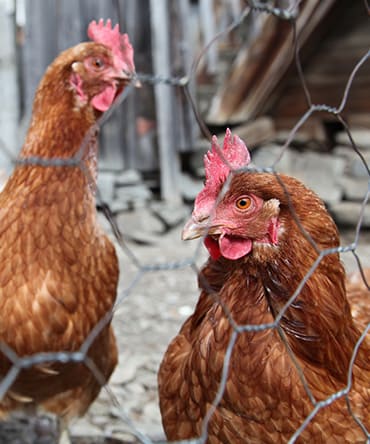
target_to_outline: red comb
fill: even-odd
[[[218,144],[217,136],[213,136],[212,141],[212,149],[205,155],[204,162],[206,178],[206,187],[217,186],[225,181],[231,170],[235,170],[244,167],[250,163],[250,155],[248,150],[243,141],[237,136],[232,136],[231,130],[227,128],[224,140],[223,149],[221,150]]]
[[[121,69],[130,72],[134,72],[135,68],[133,58],[134,51],[130,42],[127,34],[120,34],[119,26],[118,24],[113,27],[110,18],[104,25],[104,20],[100,18],[99,22],[93,21],[89,24],[87,33],[88,33],[89,38],[97,43],[100,43],[110,48],[114,55],[117,66]]]
[[[212,142],[212,149],[204,156],[204,161],[206,180],[204,188],[197,196],[195,200],[195,204],[193,214],[202,213],[209,214],[215,203],[220,187],[225,181],[232,170],[237,170],[248,165],[251,161],[249,152],[243,141],[237,136],[232,136],[231,130],[227,129],[224,140],[223,149],[219,148],[217,137],[213,135]]]

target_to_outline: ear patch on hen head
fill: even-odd
[[[115,61],[120,69],[130,72],[134,72],[135,69],[133,57],[134,51],[127,34],[120,34],[119,26],[118,24],[113,27],[110,18],[105,25],[103,19],[100,19],[98,23],[94,20],[89,25],[87,33],[90,39],[97,43],[100,43],[110,48],[115,57]]]

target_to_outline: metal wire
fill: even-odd
[[[332,394],[324,400],[317,401],[304,378],[303,372],[281,329],[281,321],[323,259],[330,254],[350,252],[354,255],[365,284],[369,288],[360,260],[356,251],[359,241],[359,236],[370,191],[364,197],[353,243],[346,246],[321,250],[303,227],[290,199],[289,193],[275,169],[299,129],[315,113],[323,112],[332,114],[345,128],[354,151],[360,158],[370,178],[370,170],[364,157],[354,142],[350,129],[341,115],[346,106],[354,80],[360,68],[370,57],[370,51],[367,51],[354,67],[349,77],[339,106],[312,103],[310,91],[305,81],[300,58],[298,37],[296,30],[296,21],[299,11],[299,0],[287,9],[276,8],[274,2],[247,0],[248,5],[239,18],[217,34],[203,49],[200,55],[195,59],[189,72],[185,76],[166,78],[145,73],[138,73],[139,81],[151,84],[163,83],[170,87],[183,88],[185,95],[193,110],[202,132],[210,139],[210,134],[206,124],[201,117],[197,105],[188,88],[189,83],[195,80],[197,68],[210,47],[218,42],[220,38],[242,25],[251,10],[271,14],[279,19],[288,21],[292,24],[294,44],[293,48],[298,75],[306,98],[307,109],[291,130],[279,155],[270,167],[264,170],[276,176],[288,200],[292,216],[303,235],[317,252],[317,257],[304,278],[271,323],[238,325],[233,318],[232,313],[218,298],[206,281],[201,283],[214,297],[215,302],[220,304],[232,328],[232,333],[225,354],[221,378],[215,398],[203,421],[202,433],[199,438],[181,442],[190,444],[205,443],[208,437],[208,427],[213,415],[222,399],[225,391],[232,354],[238,336],[247,332],[255,332],[271,329],[277,330],[295,367],[296,367],[302,383],[312,404],[311,412],[291,437],[288,443],[294,443],[320,410],[325,408],[343,396],[346,399],[349,413],[363,430],[364,439],[370,440],[370,433],[352,410],[348,396],[353,384],[352,368],[359,349],[369,332],[370,324],[366,327],[354,348],[348,372],[348,378],[346,387]],[[144,264],[127,244],[117,224],[109,205],[105,201],[98,188],[96,192],[98,202],[111,226],[118,246],[137,270],[132,280],[120,294],[113,310],[100,319],[79,350],[75,352],[42,353],[24,357],[18,356],[4,343],[0,344],[0,350],[13,365],[0,383],[0,397],[4,396],[16,379],[20,371],[35,365],[50,362],[80,362],[86,365],[102,386],[105,382],[104,378],[88,356],[89,349],[98,335],[111,320],[117,308],[123,304],[127,298],[134,295],[138,282],[147,274],[165,270],[169,272],[189,267],[198,275],[199,270],[196,264],[202,243],[200,242],[192,257],[170,262]],[[81,169],[87,177],[89,184],[93,181],[85,167],[83,160],[91,140],[110,115],[128,96],[134,88],[128,86],[109,112],[104,114],[86,135],[79,149],[72,158],[45,158],[32,156],[15,160],[18,165],[36,165],[44,167],[76,167]],[[128,424],[139,441],[146,444],[153,442],[144,433],[138,430],[121,407],[112,394],[111,399],[123,421]],[[231,174],[224,184],[216,203],[220,201],[228,189],[233,175]],[[247,166],[246,171],[254,170]],[[369,9],[367,0],[364,5]],[[221,159],[223,154],[219,151]]]

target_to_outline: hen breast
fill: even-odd
[[[207,443],[282,443],[287,443],[313,410],[314,406],[300,378],[304,374],[311,394],[317,401],[324,400],[343,387],[323,368],[316,367],[297,358],[293,359],[288,344],[282,339],[280,330],[267,328],[261,331],[241,332],[233,339],[234,329],[224,309],[228,311],[235,325],[271,325],[273,320],[259,278],[245,275],[239,270],[230,270],[225,266],[211,261],[203,270],[200,282],[207,280],[207,290],[203,290],[194,313],[184,324],[178,336],[172,341],[162,362],[159,373],[160,404],[164,428],[168,439],[173,440],[196,438],[206,432]],[[296,442],[301,443],[364,443],[364,434],[349,411],[345,398],[341,398],[317,411]],[[357,381],[349,398],[354,412],[368,425],[370,417],[369,405],[370,393],[366,380],[370,373],[360,368],[354,368]],[[226,369],[225,386],[221,385],[222,375]],[[204,420],[211,411],[209,422],[205,429]],[[233,349],[227,358],[227,351]]]
[[[110,326],[110,311],[115,301],[118,276],[118,265],[114,247],[97,224],[94,203],[91,192],[86,192],[86,178],[80,168],[31,167],[23,166],[18,168],[0,196],[0,340],[21,358],[43,352],[78,352],[93,329],[102,320],[95,338],[87,349],[87,356],[93,363],[89,367],[83,363],[63,362],[47,362],[22,370],[0,406],[3,413],[26,404],[43,405],[46,409],[63,416],[82,415],[98,393],[102,383],[108,379],[117,362],[117,352],[114,336]],[[2,354],[0,358],[0,372],[4,377],[13,364]]]

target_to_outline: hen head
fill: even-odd
[[[275,199],[265,200],[257,194],[250,190],[244,174],[236,174],[230,177],[226,193],[222,196],[224,184],[228,179],[230,171],[246,167],[250,161],[249,153],[244,143],[236,136],[232,136],[231,131],[227,130],[222,151],[219,147],[216,138],[212,139],[212,149],[205,157],[206,184],[204,188],[197,196],[192,216],[183,231],[183,239],[191,239],[205,235],[205,244],[210,253],[212,258],[217,259],[221,256],[231,260],[236,260],[251,253],[257,244],[276,245],[278,241],[279,216],[279,201]]]
[[[88,36],[95,42],[86,44],[81,49],[79,56],[71,65],[72,72],[70,79],[70,83],[81,103],[88,103],[91,99],[91,105],[98,111],[104,112],[110,107],[116,97],[122,90],[124,86],[134,79],[135,75],[135,70],[133,58],[133,49],[129,41],[127,34],[120,34],[118,24],[113,28],[109,19],[105,26],[102,19],[99,23],[91,22],[88,29]]]
[[[40,94],[36,95],[36,105],[41,101],[47,100],[51,94],[56,102],[64,94],[65,88],[61,89],[58,79],[63,80],[63,85],[72,92],[75,105],[79,109],[89,106],[99,112],[104,112],[108,110],[116,98],[128,83],[136,81],[136,76],[133,58],[133,49],[126,34],[120,34],[118,24],[113,28],[110,19],[106,24],[101,20],[97,23],[92,21],[88,28],[88,36],[94,41],[81,43],[61,53],[49,67],[39,87]]]
[[[336,228],[319,198],[296,179],[282,175],[278,177],[272,174],[244,170],[250,161],[249,153],[242,140],[227,130],[222,151],[218,145],[215,136],[212,141],[212,149],[205,157],[206,182],[203,189],[196,198],[192,215],[183,230],[182,238],[186,240],[202,237],[213,260],[222,257],[233,261],[244,257],[264,262],[279,253],[283,239],[288,239],[286,233],[290,233],[288,242],[293,243],[292,233],[298,232],[291,210],[293,208],[302,225],[322,247],[336,245],[337,241]],[[320,214],[319,218],[312,217],[312,214]]]

